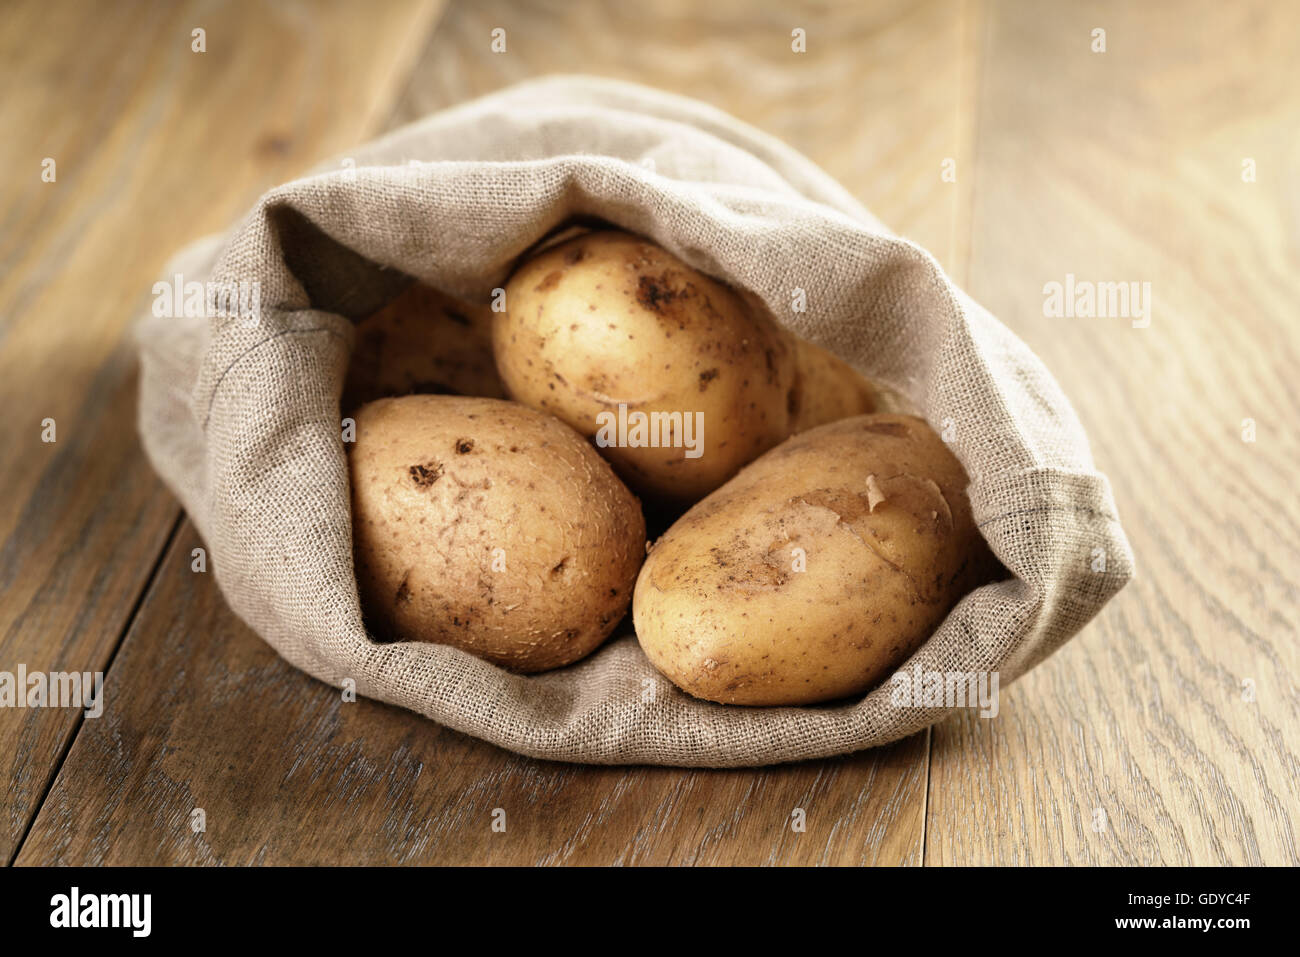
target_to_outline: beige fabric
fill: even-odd
[[[419,121],[268,194],[228,236],[191,247],[166,270],[192,280],[259,281],[263,316],[257,325],[222,319],[145,317],[137,328],[142,364],[140,427],[147,452],[205,537],[220,586],[234,611],[294,665],[335,686],[354,678],[358,693],[412,709],[451,727],[528,755],[582,762],[722,766],[758,765],[843,753],[900,739],[945,716],[944,710],[892,708],[888,684],[856,702],[818,707],[756,709],[708,704],[679,693],[648,664],[631,634],[617,635],[590,659],[554,673],[520,678],[444,645],[371,643],[363,629],[351,560],[349,498],[338,401],[352,337],[352,321],[390,296],[396,269],[457,295],[487,300],[519,254],[549,230],[574,217],[597,217],[651,237],[690,264],[756,292],[787,326],[905,392],[942,431],[971,474],[975,518],[1014,579],[984,587],[965,598],[906,666],[943,671],[999,670],[1003,686],[1066,642],[1132,575],[1132,559],[1106,479],[1095,471],[1086,436],[1058,385],[1018,339],[950,282],[927,252],[891,235],[836,183],[784,145],[699,103],[620,83],[565,77],[532,82]],[[805,313],[789,308],[796,287],[808,294]]]

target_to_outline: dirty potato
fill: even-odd
[[[996,566],[973,520],[965,489],[968,480],[960,463],[923,419],[879,413],[843,420],[799,434],[761,457],[679,519],[653,547],[639,575],[634,596],[634,621],[640,644],[653,664],[685,692],[716,702],[751,705],[805,705],[860,694],[877,684],[928,637],[960,597],[987,578]]]
[[[645,526],[638,501],[585,441],[557,419],[514,403],[492,399],[418,395],[374,401],[356,412],[356,440],[349,453],[356,575],[367,623],[381,638],[448,643],[518,672],[536,672],[576,662],[601,644],[626,612],[634,580],[645,551]]]
[[[377,398],[417,393],[504,397],[504,389],[496,372],[491,345],[491,311],[486,307],[457,300],[417,281],[405,289],[394,301],[357,324],[356,341],[348,372],[341,404],[346,411]]]
[[[506,285],[506,311],[494,315],[493,343],[498,369],[512,398],[555,415],[595,443],[633,490],[658,502],[689,504],[718,487],[741,467],[789,435],[795,365],[792,339],[767,316],[753,313],[733,290],[693,269],[649,241],[622,232],[602,231],[582,235],[546,249],[523,264]]]

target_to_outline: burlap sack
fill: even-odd
[[[149,315],[137,327],[142,369],[140,427],[146,451],[204,536],[220,587],[234,611],[293,665],[334,686],[353,678],[358,693],[420,712],[440,723],[527,755],[587,763],[747,766],[827,756],[895,741],[946,716],[944,708],[893,707],[889,683],[855,702],[800,708],[725,707],[689,698],[656,673],[628,630],[575,666],[538,676],[518,677],[448,646],[371,642],[363,627],[352,565],[348,482],[338,403],[356,320],[390,299],[403,273],[462,297],[487,301],[521,251],[574,217],[596,217],[652,238],[695,267],[755,292],[788,327],[904,392],[944,434],[973,477],[970,494],[977,522],[1013,578],[968,594],[904,668],[944,672],[997,671],[1003,686],[1060,647],[1132,576],[1132,559],[1106,479],[1094,469],[1086,436],[1058,385],[1024,344],[953,284],[924,250],[895,237],[824,173],[784,145],[702,104],[625,84],[568,77],[535,81],[430,117],[268,193],[228,236],[191,247],[167,269],[168,280],[260,283],[260,321]],[[806,291],[807,311],[791,311],[795,289]]]

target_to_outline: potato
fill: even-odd
[[[450,644],[517,672],[537,672],[577,661],[600,645],[626,612],[637,571],[645,553],[645,526],[639,503],[589,445],[557,419],[516,404],[495,399],[421,395],[377,400],[356,412],[356,440],[349,453],[356,576],[368,624],[380,637]]]
[[[684,691],[713,702],[753,705],[806,704],[857,695],[876,685],[930,635],[957,600],[996,568],[971,516],[963,467],[923,419],[879,413],[843,420],[797,435],[761,457],[679,519],[652,548],[638,577],[633,602],[635,629],[649,661]]]
[[[809,342],[796,339],[795,351],[797,374],[796,399],[791,414],[791,433],[797,433],[834,421],[877,411],[878,390],[872,383],[843,361],[829,352]]]
[[[905,395],[881,382],[871,380],[831,353],[805,340],[796,339],[798,377],[796,385],[797,402],[792,413],[791,430],[794,434],[832,422],[862,414],[887,412],[911,415],[917,414],[917,408]]]
[[[625,233],[601,230],[551,246],[521,265],[506,286],[506,312],[494,314],[493,343],[499,372],[512,398],[551,413],[594,441],[619,474],[637,493],[660,502],[690,503],[718,487],[746,463],[788,436],[796,362],[791,338],[767,316],[753,313],[733,290],[691,268],[652,243]]]
[[[418,393],[454,394],[504,398],[505,390],[497,375],[491,347],[491,313],[488,308],[455,299],[416,281],[386,307],[358,323],[356,340],[341,403],[346,411],[379,397]]]

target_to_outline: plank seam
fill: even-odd
[[[113,664],[139,614],[145,600],[155,586],[162,564],[177,537],[185,516],[184,510],[178,508],[170,529],[128,614],[125,618],[117,639],[103,667],[106,681]],[[85,719],[84,712],[78,712],[77,718],[50,772],[38,801],[34,802],[26,825],[15,844],[12,854],[5,866],[13,867],[18,859],[70,753],[82,729]]]

